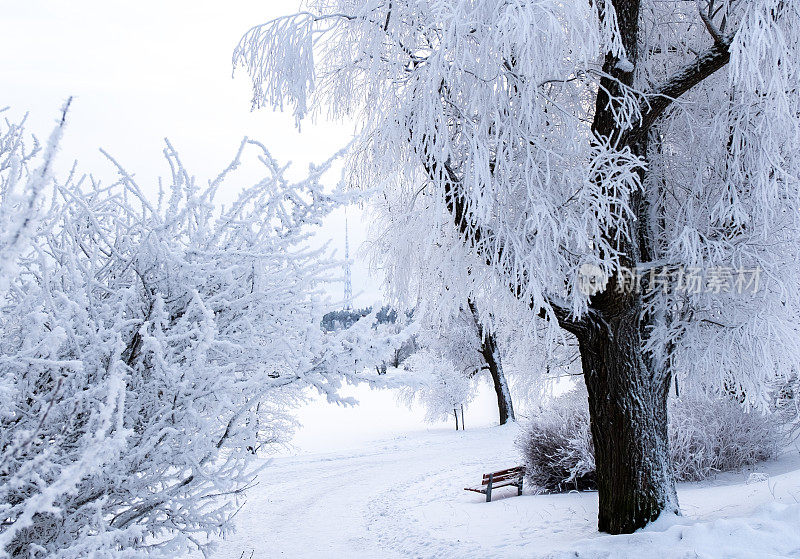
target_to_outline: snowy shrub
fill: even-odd
[[[777,456],[782,438],[782,424],[775,415],[765,415],[758,411],[745,412],[739,402],[731,398],[717,398],[710,400],[704,397],[691,395],[671,400],[670,412],[670,445],[673,467],[679,481],[697,481],[709,478],[718,472],[733,471]]]
[[[292,425],[291,406],[302,397],[302,388],[312,385],[334,400],[341,380],[393,352],[401,336],[377,338],[372,315],[342,333],[325,334],[319,326],[324,310],[321,287],[332,265],[320,250],[308,248],[309,226],[315,225],[345,197],[328,194],[321,184],[333,161],[310,169],[308,178],[293,184],[261,144],[245,139],[230,166],[203,187],[188,173],[168,141],[164,153],[172,173],[157,201],[148,200],[132,176],[117,165],[119,180],[109,186],[74,174],[64,183],[48,182],[53,196],[30,236],[28,248],[16,248],[15,274],[0,305],[0,557],[53,558],[176,556],[196,548],[207,551],[207,535],[227,533],[245,491],[255,482],[254,456],[286,440]],[[214,204],[218,189],[236,186],[237,169],[249,152],[264,176],[225,209]]]
[[[43,189],[48,185],[52,169],[52,162],[63,130],[70,101],[63,108],[61,121],[52,134],[47,144],[46,151],[42,154],[42,147],[35,137],[27,138],[25,132],[25,123],[27,116],[18,123],[11,123],[8,119],[0,120],[0,296],[7,288],[10,280],[17,270],[16,266],[19,253],[25,248],[36,226]],[[0,109],[0,113],[6,112],[7,108]],[[36,169],[28,169],[32,164]]]
[[[575,489],[581,490],[595,487],[595,470],[594,451],[590,429],[588,408],[584,394],[578,390],[574,390],[555,400],[548,407],[540,409],[533,413],[522,435],[517,442],[522,455],[527,477],[533,486],[542,490],[558,492]]]
[[[793,441],[800,438],[800,375],[796,371],[792,371],[779,382],[776,389],[775,412],[783,423],[787,426],[787,430],[786,434],[787,440]]]
[[[757,411],[746,412],[740,403],[731,398],[691,396],[671,399],[669,436],[672,461],[677,481],[697,481],[710,478],[717,472],[733,471],[777,456],[783,436],[783,422],[774,415],[764,415]],[[573,390],[534,413],[517,443],[522,455],[528,479],[535,487],[548,492],[596,488],[594,453],[585,391]]]

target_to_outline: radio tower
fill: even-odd
[[[344,271],[345,277],[344,284],[344,288],[345,310],[352,310],[352,304],[351,304],[353,296],[352,289],[351,266],[349,247],[349,232],[347,216],[345,216],[345,258]]]

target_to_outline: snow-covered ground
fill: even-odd
[[[734,558],[800,557],[800,451],[788,451],[781,459],[741,473],[722,475],[710,482],[680,485],[679,492],[684,518],[663,519],[645,531],[629,536],[606,536],[596,533],[597,493],[516,496],[515,488],[499,488],[492,503],[485,503],[482,495],[462,489],[478,483],[482,473],[519,464],[514,442],[519,430],[516,426],[471,428],[467,430],[457,432],[441,427],[430,431],[418,430],[378,442],[367,442],[355,449],[274,458],[237,517],[238,532],[221,542],[214,558],[233,559],[289,557],[374,558],[414,557],[501,558],[527,557]]]

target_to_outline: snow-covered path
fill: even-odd
[[[444,431],[406,436],[352,452],[274,459],[263,480],[249,495],[248,503],[239,514],[237,521],[238,531],[221,545],[215,557],[238,559],[243,552],[254,557],[407,557],[406,551],[413,548],[419,556],[441,556],[453,551],[453,540],[469,557],[480,551],[472,521],[486,515],[482,495],[463,491],[464,485],[473,485],[486,468],[500,469],[517,463],[512,429],[496,428],[456,432]],[[492,506],[507,507],[511,500],[501,498],[516,491],[500,489]],[[498,453],[487,462],[487,452]],[[442,534],[442,526],[449,526],[448,534]],[[455,541],[449,537],[455,530]],[[267,481],[274,476],[280,481]]]
[[[517,497],[515,488],[497,489],[493,502],[487,505],[480,494],[463,491],[463,487],[477,483],[482,473],[518,464],[514,444],[516,427],[498,427],[460,432],[444,431],[411,434],[354,451],[281,458],[272,461],[237,518],[238,532],[223,541],[214,556],[222,559],[324,557],[341,558],[457,557],[462,558],[563,556],[557,550],[579,550],[581,557],[620,557],[683,557],[686,550],[693,557],[759,557],[771,552],[774,557],[800,557],[800,530],[795,523],[796,541],[784,538],[781,550],[772,550],[756,535],[748,533],[744,544],[728,533],[733,554],[704,555],[700,548],[707,543],[718,550],[714,537],[723,537],[735,527],[742,534],[742,524],[723,519],[751,515],[759,506],[774,502],[797,503],[800,493],[800,464],[792,457],[757,470],[772,473],[768,480],[747,484],[748,473],[737,474],[703,485],[684,485],[680,491],[681,505],[689,518],[678,520],[678,527],[663,524],[650,531],[633,536],[601,537],[595,531],[597,502],[595,493]],[[768,517],[752,520],[774,541],[775,531],[800,520],[800,504],[788,510],[766,511]],[[693,534],[703,536],[685,550],[682,541],[693,542]]]

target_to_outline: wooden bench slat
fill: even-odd
[[[524,472],[507,472],[509,473],[501,474],[492,474],[493,479],[500,479],[506,477],[518,477],[524,474],[522,473]],[[489,478],[488,474],[487,476],[483,476],[483,479],[489,479]]]
[[[510,480],[505,482],[493,483],[493,488],[495,488],[513,485],[516,485],[520,482],[517,480]]]
[[[488,478],[489,475],[493,475],[495,477],[511,474],[518,474],[524,472],[524,467],[514,467],[516,468],[511,468],[494,472],[487,473],[483,474],[483,477]]]
[[[517,480],[523,477],[523,472],[508,474],[500,476],[493,476],[492,478],[495,482],[499,482],[507,480]],[[488,485],[489,475],[482,480],[482,485]]]
[[[515,474],[499,476],[493,476],[492,479],[499,481],[507,479],[517,479],[524,476],[521,473],[519,474]],[[489,477],[482,479],[482,481],[484,484],[488,481]]]
[[[493,480],[497,482],[502,481],[509,479],[518,479],[523,476],[520,474],[515,475],[497,476],[496,476],[492,478]],[[484,478],[486,479],[482,480],[482,484],[484,485],[488,482],[489,478]]]

